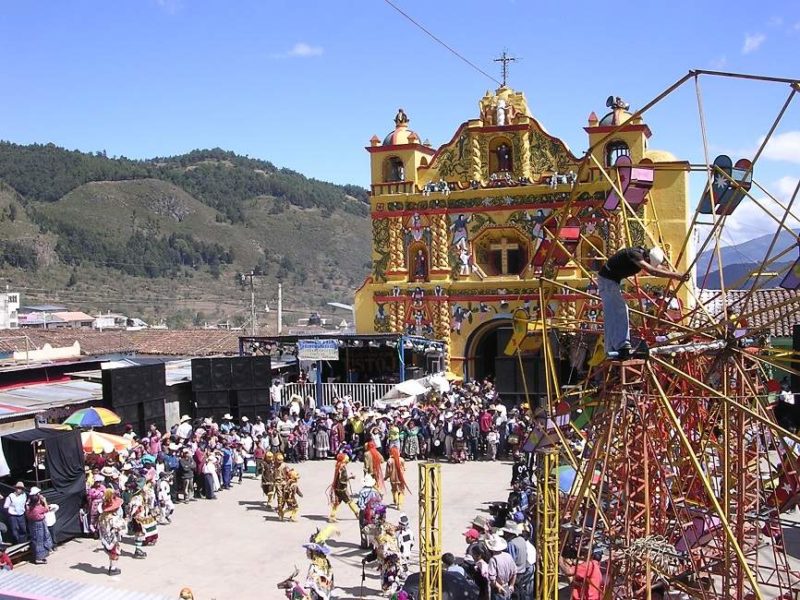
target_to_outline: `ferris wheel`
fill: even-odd
[[[800,437],[776,419],[777,372],[800,375],[794,355],[771,347],[770,326],[798,308],[800,280],[796,227],[800,221],[795,205],[800,178],[787,197],[758,177],[765,154],[796,108],[800,83],[794,79],[699,70],[686,74],[631,116],[632,120],[687,95],[692,98],[703,159],[687,166],[701,186],[682,246],[670,250],[671,265],[683,262],[695,275],[692,282],[672,282],[657,291],[633,279],[627,290],[632,335],[641,345],[629,361],[606,361],[599,338],[599,299],[592,288],[567,290],[582,297],[579,308],[557,318],[537,316],[528,330],[542,336],[549,404],[538,417],[534,443],[538,467],[537,598],[558,598],[558,556],[589,564],[593,557],[602,572],[602,598],[796,598],[800,592],[800,563],[789,541],[797,521],[790,514],[800,503],[800,478],[797,471]],[[589,148],[580,167],[600,172],[612,191],[596,208],[615,228],[621,245],[658,246],[658,215],[642,209],[648,201],[647,181],[660,166],[634,163],[622,155],[611,167],[601,164]],[[726,97],[742,106],[742,115],[769,113],[762,103],[748,107],[748,94],[725,92],[725,85],[746,86],[776,94],[776,107],[756,146],[733,158],[714,149],[722,147],[710,132],[705,107]],[[725,265],[731,225],[744,208],[770,223],[775,232],[748,273],[731,276]],[[571,386],[562,386],[556,353],[582,349],[587,359]],[[569,203],[556,214],[550,231],[554,251],[564,250],[559,233],[574,215]],[[776,282],[787,291],[783,301],[766,305],[758,300],[762,290]],[[547,306],[547,294],[570,287],[545,274],[541,279],[542,306]],[[577,266],[591,280],[594,266],[576,256]],[[552,417],[566,404],[573,418],[559,422]],[[708,81],[717,98],[709,98],[700,87]],[[594,146],[613,138],[612,131]]]

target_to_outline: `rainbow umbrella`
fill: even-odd
[[[93,431],[86,431],[81,433],[82,446],[85,453],[107,453],[129,449],[133,444],[133,440],[119,436]]]
[[[84,428],[95,427],[100,427],[117,424],[121,423],[121,418],[114,412],[104,408],[98,407],[89,407],[91,408],[80,409],[68,417],[63,424]]]

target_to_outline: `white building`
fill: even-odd
[[[19,326],[18,316],[19,304],[19,294],[14,292],[6,292],[0,293],[0,329],[17,329]]]

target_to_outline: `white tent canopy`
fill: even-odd
[[[443,375],[433,375],[424,378],[407,380],[396,385],[390,390],[380,399],[375,402],[375,408],[379,409],[392,408],[403,406],[410,406],[414,404],[418,397],[427,393],[433,389],[439,393],[449,391],[450,387],[449,383]]]

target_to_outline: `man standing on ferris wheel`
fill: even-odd
[[[643,247],[631,247],[621,249],[609,258],[599,271],[598,288],[603,307],[604,341],[606,354],[610,359],[627,360],[631,352],[629,310],[622,294],[621,281],[626,278],[637,274],[643,270],[652,275],[688,282],[690,274],[682,274],[661,266],[665,259],[664,251],[657,247],[647,249]]]

